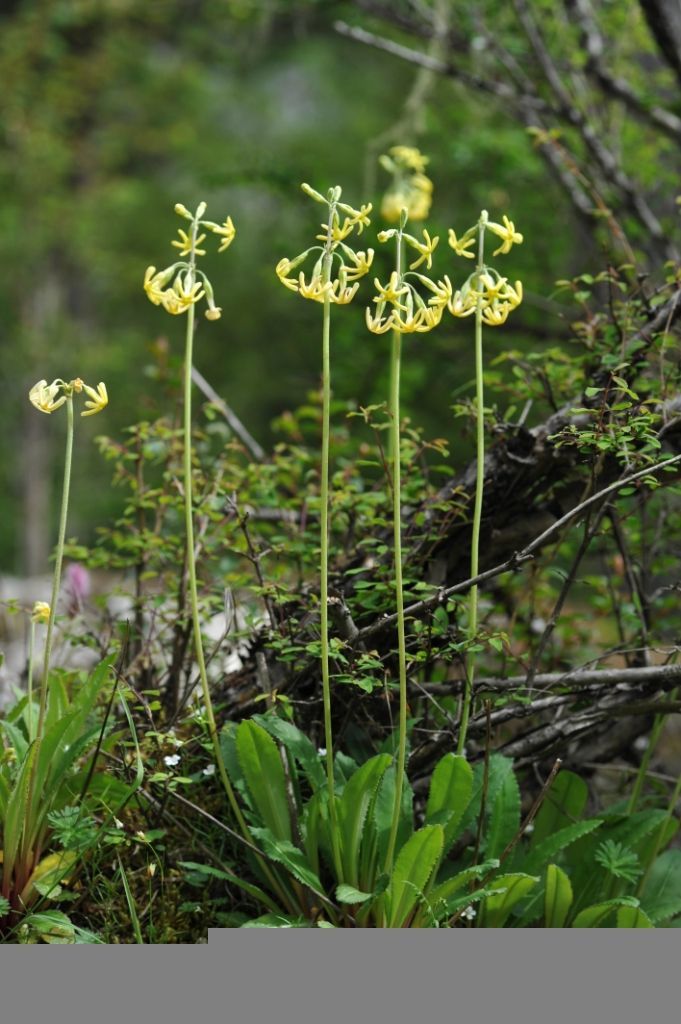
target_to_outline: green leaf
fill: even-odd
[[[453,902],[452,897],[471,882],[490,873],[499,867],[499,860],[490,860],[463,870],[435,886],[429,894],[429,911],[436,920],[440,920],[446,916],[451,916],[455,911],[455,904],[459,904],[457,900]],[[426,911],[420,911],[417,917],[421,918]]]
[[[528,873],[534,873],[541,870],[560,852],[582,837],[596,830],[603,823],[603,819],[595,818],[584,821],[580,821],[559,830],[545,839],[537,845],[533,845],[524,855],[514,861],[514,866],[519,868]]]
[[[375,862],[383,863],[386,855],[394,810],[395,798],[396,766],[394,762],[387,769],[377,789],[371,817],[376,830],[376,844],[364,843],[362,851],[362,875],[366,878],[371,877]],[[413,800],[413,791],[405,773],[403,777],[402,802],[396,841],[396,851],[400,849],[413,833],[414,829]]]
[[[654,924],[645,912],[639,907],[627,907],[622,907],[617,911],[616,924],[617,929],[644,928],[654,928]]]
[[[277,838],[267,828],[253,828],[251,833],[258,841],[264,854],[271,860],[281,864],[300,882],[309,888],[317,895],[325,899],[322,884],[316,873],[312,870],[303,852],[293,845],[290,841]]]
[[[641,894],[641,907],[654,924],[658,924],[671,918],[681,911],[681,850],[674,849],[663,852],[654,862],[645,881]]]
[[[347,884],[341,883],[336,888],[335,896],[338,902],[350,904],[362,903],[374,897],[372,893],[362,892]]]
[[[337,805],[337,817],[341,849],[344,881],[348,884],[358,887],[359,881],[359,852],[367,816],[371,804],[375,797],[379,783],[392,760],[390,754],[380,754],[370,759],[357,769],[346,784]]]
[[[214,877],[228,882],[252,896],[275,913],[279,913],[280,909],[270,896],[257,886],[242,879],[230,870],[224,870],[192,861],[178,862],[178,866],[186,869],[204,880],[196,884],[205,885],[205,878]],[[186,879],[192,884],[191,878]]]
[[[544,915],[546,928],[563,928],[573,900],[573,893],[569,877],[561,868],[554,864],[548,864],[545,888]]]
[[[386,906],[388,914],[388,926],[392,928],[404,927],[418,903],[424,899],[427,885],[440,861],[444,846],[444,831],[441,825],[426,825],[412,836],[403,847],[397,858],[386,894]]]
[[[29,748],[14,784],[12,791],[8,800],[3,830],[3,874],[11,876],[22,835],[30,830],[32,820],[28,803],[28,799],[33,767],[37,754],[37,740]]]
[[[426,810],[425,819],[427,824],[442,824],[444,829],[444,846],[446,851],[450,848],[456,837],[458,827],[470,802],[473,790],[473,770],[465,758],[448,752],[441,758],[432,774]]]
[[[315,746],[305,734],[294,725],[272,714],[253,716],[253,720],[259,724],[280,743],[284,745],[287,750],[300,764],[312,787],[314,792],[326,786],[326,778],[322,762]]]
[[[621,907],[638,908],[638,900],[627,897],[623,897],[609,900],[587,907],[577,915],[572,924],[572,928],[594,928],[603,927],[606,920],[611,917],[616,909]]]
[[[494,879],[494,888],[506,890],[489,896],[485,902],[483,924],[485,928],[501,928],[516,905],[525,898],[535,885],[539,882],[540,878],[518,873],[502,875]]]
[[[279,751],[274,741],[263,728],[251,720],[240,722],[236,736],[236,745],[239,761],[251,796],[265,826],[278,839],[291,841],[291,825],[286,790],[285,774]]]
[[[531,845],[536,848],[544,839],[581,818],[588,799],[588,789],[586,784],[579,776],[565,769],[557,775],[550,787],[535,820],[535,825]]]
[[[514,773],[510,770],[505,777],[494,802],[486,835],[484,850],[486,857],[495,858],[500,856],[513,838],[517,835],[520,827],[520,809],[521,801],[519,787]]]
[[[295,917],[272,913],[257,918],[241,925],[242,928],[309,928],[311,923],[306,919],[302,917]]]

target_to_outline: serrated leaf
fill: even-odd
[[[300,882],[309,888],[318,896],[324,897],[323,887],[317,875],[311,868],[303,852],[287,840],[278,839],[267,828],[253,828],[251,833],[258,842],[263,852],[269,859],[281,864]]]
[[[369,808],[375,796],[380,781],[392,760],[389,754],[380,754],[370,759],[357,769],[346,784],[337,805],[337,817],[341,848],[344,881],[348,884],[358,886],[359,880],[359,853]]]
[[[520,809],[521,801],[519,788],[515,775],[511,770],[505,777],[494,802],[485,838],[484,852],[487,857],[495,858],[500,856],[514,837],[518,833],[520,825]]]
[[[316,748],[307,736],[293,724],[271,714],[253,716],[253,720],[262,726],[271,735],[286,748],[301,766],[314,791],[321,789],[327,784],[323,766]]]
[[[459,825],[470,802],[473,790],[473,770],[465,758],[449,752],[443,756],[436,766],[431,778],[425,818],[427,824],[442,824],[444,831],[444,844],[445,852],[450,848],[456,837]]]
[[[618,929],[645,928],[651,929],[655,926],[646,913],[639,907],[630,907],[622,907],[617,911],[616,926]]]
[[[535,819],[531,845],[534,849],[549,836],[581,819],[588,798],[588,789],[586,784],[579,776],[567,770],[559,772],[550,787]]]
[[[398,855],[386,894],[386,907],[388,911],[388,927],[395,928],[404,927],[416,906],[424,897],[426,888],[441,858],[444,845],[444,829],[439,825],[426,825],[410,838]]]
[[[642,908],[654,924],[659,924],[673,917],[681,911],[681,850],[674,849],[666,851],[657,857],[651,868],[642,890],[640,899]]]

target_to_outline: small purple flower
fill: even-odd
[[[74,615],[78,613],[81,609],[84,601],[89,595],[91,591],[91,579],[88,571],[85,567],[78,563],[70,563],[66,569],[66,591],[69,601],[69,614]]]

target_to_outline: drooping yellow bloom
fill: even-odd
[[[180,241],[176,240],[171,241],[171,245],[179,249],[181,256],[186,256],[191,254],[193,249],[194,254],[198,256],[206,254],[206,251],[199,248],[200,244],[205,240],[206,234],[204,233],[197,237],[192,245],[192,235],[186,232],[182,229],[177,229],[180,236]]]
[[[215,234],[221,236],[221,242],[218,249],[218,253],[225,251],[229,246],[233,240],[236,234],[236,230],[231,217],[229,215],[223,224],[216,224],[212,222],[204,221],[203,224],[211,230]]]
[[[313,274],[309,282],[306,282],[303,272],[300,272],[298,280],[298,292],[303,297],[315,301],[324,302],[327,292],[330,296],[332,286],[331,281],[323,282],[320,274]]]
[[[470,259],[475,259],[475,253],[467,251],[475,242],[476,238],[474,229],[470,229],[463,235],[461,239],[458,239],[453,229],[449,228],[449,244],[458,256]]]
[[[381,206],[381,215],[387,222],[394,223],[399,221],[403,208],[411,220],[424,220],[428,215],[432,201],[433,183],[424,172],[428,160],[416,147],[396,146],[390,149],[389,153],[378,158],[381,165],[393,175],[393,182],[384,195]]]
[[[502,239],[502,245],[492,254],[495,256],[499,254],[507,254],[510,250],[513,244],[521,244],[523,241],[523,235],[516,231],[514,224],[505,213],[502,218],[504,223],[503,226],[495,222],[487,222],[487,228]]]
[[[33,606],[31,617],[32,622],[37,623],[46,623],[49,621],[51,609],[49,603],[41,601],[36,601]]]
[[[346,263],[344,267],[346,281],[353,282],[366,275],[371,267],[374,255],[374,250],[370,248],[365,252],[361,251],[356,252],[348,247],[343,247],[344,253],[352,263],[352,266]]]
[[[423,228],[423,233],[425,241],[421,243],[411,236],[404,236],[420,254],[416,261],[410,264],[410,269],[414,270],[426,261],[426,269],[431,269],[432,265],[432,255],[439,242],[439,237],[431,238],[427,230]]]
[[[173,268],[169,268],[163,271],[157,273],[155,266],[149,266],[145,272],[144,285],[144,289],[147,296],[152,303],[156,305],[162,304],[165,293],[165,287],[173,273]]]
[[[46,380],[39,380],[30,390],[29,395],[29,399],[33,405],[43,413],[50,414],[60,407],[66,400],[66,396],[62,394],[59,398],[55,398],[61,391],[62,382],[56,380],[48,385]]]
[[[173,315],[180,315],[187,311],[189,307],[199,301],[205,294],[201,283],[192,281],[188,272],[184,277],[178,273],[171,289],[167,289],[163,294],[162,303],[165,310]]]
[[[108,393],[104,382],[99,382],[96,389],[85,385],[83,387],[90,400],[85,400],[85,410],[80,415],[84,417],[93,415],[98,413],[104,409],[108,403]]]
[[[466,282],[462,289],[456,291],[448,304],[449,311],[453,316],[461,318],[469,316],[476,312],[478,300],[478,293]]]
[[[430,160],[416,148],[402,145],[393,146],[389,151],[395,162],[417,173],[422,173]]]

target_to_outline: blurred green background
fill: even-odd
[[[559,307],[548,301],[556,278],[600,268],[598,248],[575,216],[522,125],[500,101],[340,35],[333,25],[338,17],[372,27],[372,4],[313,2],[72,0],[5,0],[0,11],[0,63],[4,85],[0,103],[0,343],[1,349],[0,572],[43,572],[55,532],[64,422],[38,413],[27,403],[28,388],[39,378],[82,376],[89,384],[106,381],[111,403],[103,415],[79,422],[69,535],[91,542],[96,525],[115,516],[120,499],[92,439],[99,433],[115,435],[128,424],[170,410],[165,386],[149,368],[181,359],[184,323],[148,303],[141,286],[147,265],[166,266],[179,221],[173,203],[207,201],[209,218],[233,217],[238,235],[228,252],[204,260],[224,316],[217,324],[200,319],[194,363],[263,445],[272,441],[272,418],[304,402],[319,382],[319,307],[280,287],[273,266],[310,245],[322,212],[299,189],[303,180],[322,190],[339,183],[350,203],[379,202],[388,180],[376,157],[396,143],[415,144],[428,155],[436,192],[428,229],[443,236],[434,269],[459,281],[469,270],[446,245],[446,227],[467,228],[485,206],[497,220],[507,211],[526,238],[504,264],[511,279],[523,278],[527,299],[506,329],[486,332],[489,360],[504,347],[540,347],[567,336]],[[453,398],[470,392],[472,353],[470,323],[447,318],[434,334],[409,336],[404,350],[405,411],[432,434],[454,440],[461,432],[450,411]],[[372,294],[366,280],[354,305],[337,309],[333,329],[334,396],[364,404],[385,398],[388,343],[364,329],[364,308]],[[439,3],[470,58],[481,45],[471,4]],[[505,21],[505,3],[482,3],[493,25]],[[642,26],[628,24],[628,45],[648,46]],[[365,243],[379,249],[374,236],[383,225],[376,214]],[[375,272],[384,279],[390,255],[376,254]],[[395,3],[392,12],[411,14],[420,5]],[[610,11],[616,27],[626,21],[616,9]],[[454,456],[465,460],[468,450],[459,444]]]

